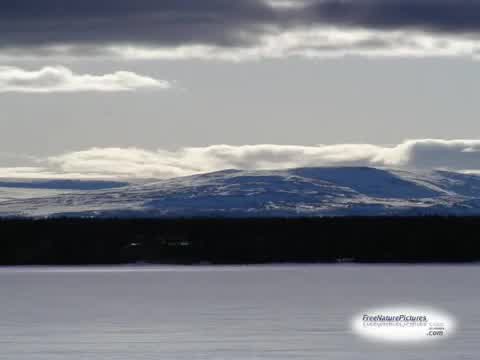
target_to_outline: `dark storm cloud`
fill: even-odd
[[[260,35],[276,30],[315,25],[331,25],[345,28],[352,27],[387,30],[419,29],[433,32],[460,33],[476,33],[480,31],[480,0],[431,1],[389,0],[325,0],[305,1],[306,6],[274,6],[265,0],[27,0],[0,0],[0,46],[17,48],[59,44],[80,45],[123,44],[127,43],[164,46],[203,44],[227,47],[251,45],[258,42]]]
[[[7,46],[55,44],[122,43],[151,43],[163,45],[176,45],[198,43],[226,46],[247,43],[266,26],[279,23],[276,12],[262,1],[252,0],[117,0],[0,0],[0,45]]]
[[[474,0],[392,0],[326,0],[314,2],[304,13],[307,18],[314,22],[321,22],[341,26],[351,26],[389,30],[415,29],[436,32],[465,33],[470,32],[474,33],[480,31],[480,1]]]

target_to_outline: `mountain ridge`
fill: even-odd
[[[214,172],[128,185],[102,189],[90,189],[84,184],[86,190],[78,191],[40,194],[34,191],[19,198],[2,196],[2,191],[8,194],[11,189],[0,188],[0,217],[56,217],[61,216],[86,217],[249,217],[350,216],[433,215],[480,215],[480,176],[440,170],[427,172],[367,167],[305,167],[282,170],[245,170],[227,169]]]

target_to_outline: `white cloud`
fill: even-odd
[[[30,178],[34,177],[95,178],[166,178],[233,168],[240,169],[283,169],[297,167],[328,166],[362,166],[404,168],[413,168],[421,170],[442,169],[475,172],[480,172],[480,140],[452,140],[422,139],[420,140],[409,140],[395,146],[384,146],[365,144],[350,144],[307,146],[269,145],[270,144],[237,146],[217,145],[205,147],[192,147],[171,151],[162,150],[152,151],[135,148],[96,148],[68,153],[39,160],[36,167],[16,167],[0,168],[0,177],[13,177]]]
[[[81,74],[77,74],[65,67],[59,66],[49,67],[45,67],[39,70],[31,71],[16,67],[6,66],[0,66],[0,92],[48,93],[61,92],[79,92],[92,91],[103,92],[130,91],[138,89],[150,88],[155,89],[166,89],[171,86],[170,82],[139,75],[135,73],[126,71],[118,71],[114,73],[101,75]]]
[[[432,34],[415,31],[386,31],[363,29],[345,29],[329,27],[318,28],[314,27],[280,32],[263,36],[259,45],[248,47],[225,48],[205,45],[195,45],[166,48],[162,47],[117,46],[104,49],[106,55],[110,54],[128,59],[159,59],[163,60],[188,59],[238,61],[295,57],[317,59],[350,55],[370,57],[449,57],[462,56],[476,59],[480,51],[480,41],[461,36]]]
[[[266,59],[279,59],[293,57],[316,59],[345,56],[386,57],[465,57],[477,60],[480,53],[480,40],[475,36],[440,33],[431,33],[414,30],[381,30],[362,28],[346,28],[327,26],[313,26],[286,30],[273,30],[261,36],[255,44],[248,46],[236,46],[226,47],[197,44],[173,46],[111,45],[92,45],[85,48],[81,46],[50,46],[38,48],[3,49],[0,53],[0,59],[9,60],[21,55],[35,59],[42,57],[71,60],[81,58],[83,53],[100,58],[122,58],[128,60],[186,60],[195,59],[239,62]]]

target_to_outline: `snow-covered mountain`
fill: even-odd
[[[425,214],[480,215],[480,176],[443,171],[419,172],[358,167],[319,167],[269,171],[251,171],[229,170],[139,184],[97,183],[90,186],[85,183],[73,190],[58,189],[42,186],[17,186],[9,182],[9,188],[0,186],[0,216],[23,216],[42,217],[46,216],[121,217],[177,217],[215,216],[228,217],[308,216],[385,215],[421,215]]]

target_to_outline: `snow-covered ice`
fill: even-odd
[[[188,360],[305,359],[352,360],[399,360],[412,359],[433,360],[478,359],[480,333],[478,271],[477,265],[381,266],[339,264],[335,265],[245,266],[148,267],[60,268],[0,268],[0,322],[0,358],[11,360],[74,360],[89,359],[128,360],[135,359]],[[351,327],[351,319],[358,313],[374,307],[403,305],[430,307],[448,312],[457,321],[457,330],[453,336],[430,343],[405,343],[401,345],[369,340],[357,335]]]

